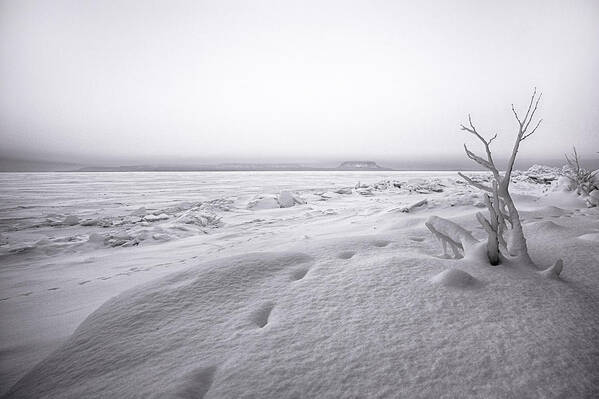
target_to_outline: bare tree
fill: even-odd
[[[487,254],[490,264],[495,265],[501,262],[501,250],[527,264],[534,265],[528,253],[527,245],[518,211],[510,194],[509,187],[516,157],[521,143],[535,133],[542,122],[542,118],[533,123],[542,94],[537,94],[536,87],[531,97],[526,113],[522,119],[512,103],[512,110],[518,125],[518,132],[505,172],[501,173],[495,163],[490,147],[497,134],[488,139],[484,138],[479,132],[474,124],[470,115],[468,115],[468,126],[461,125],[461,129],[475,136],[482,144],[485,152],[484,156],[477,155],[464,144],[466,156],[492,173],[491,185],[487,185],[467,176],[460,172],[459,175],[470,185],[485,192],[484,198],[489,214],[489,220],[481,213],[477,213],[477,218],[487,233]],[[429,229],[444,245],[449,244],[455,253],[460,249],[466,252],[468,246],[473,248],[472,235],[463,233],[464,229],[452,222],[435,216],[428,219],[426,224]],[[545,275],[560,275],[562,264],[560,260],[552,268],[545,270]],[[508,237],[507,242],[504,238],[504,234]]]
[[[461,125],[461,130],[471,133],[483,144],[486,155],[486,159],[475,154],[464,145],[466,155],[472,160],[490,171],[496,184],[496,191],[492,187],[477,183],[463,174],[458,174],[471,185],[482,190],[493,194],[494,198],[498,198],[497,204],[492,207],[500,212],[496,216],[509,222],[510,228],[507,248],[511,255],[520,257],[524,261],[532,263],[529,254],[518,211],[510,194],[509,187],[516,157],[521,143],[535,133],[542,122],[540,118],[534,125],[532,122],[535,116],[542,93],[538,95],[535,87],[524,118],[520,117],[512,103],[512,111],[518,124],[518,132],[504,175],[500,173],[494,162],[490,148],[491,143],[497,137],[496,133],[491,139],[487,140],[479,133],[474,125],[469,114],[469,126]],[[507,215],[503,214],[503,206],[499,206],[500,200],[507,210]],[[499,230],[494,232],[499,235]]]
[[[569,157],[567,153],[565,156],[567,163],[567,170],[564,175],[569,179],[576,188],[577,194],[588,195],[591,191],[599,189],[594,182],[594,180],[596,173],[581,166],[580,158],[575,147],[573,147],[573,152]]]

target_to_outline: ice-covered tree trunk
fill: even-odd
[[[489,212],[489,220],[487,220],[481,212],[477,213],[476,218],[488,234],[487,245],[487,253],[490,264],[495,265],[499,264],[500,260],[500,243],[504,244],[502,233],[503,232],[502,219],[500,216],[498,186],[496,181],[493,181],[493,199],[492,201],[488,194],[484,194],[484,200]]]
[[[532,129],[531,124],[538,107],[541,96],[535,88],[525,116],[522,120],[512,104],[512,111],[518,123],[518,133],[505,172],[501,174],[494,162],[490,147],[497,134],[488,140],[479,133],[474,125],[470,116],[468,116],[469,126],[461,125],[461,129],[474,135],[484,146],[486,157],[482,157],[470,151],[464,144],[466,156],[492,173],[492,185],[488,186],[460,173],[459,174],[470,185],[485,192],[485,201],[489,214],[489,220],[481,213],[477,213],[477,218],[487,233],[487,256],[490,264],[495,265],[501,262],[501,250],[505,251],[510,255],[518,258],[520,263],[535,266],[528,253],[527,244],[519,214],[509,190],[511,177],[520,143],[535,133],[543,119],[539,119]],[[442,242],[444,250],[448,244],[454,252],[454,256],[458,257],[460,248],[465,253],[477,242],[470,233],[453,222],[436,217],[432,217],[427,220],[426,225],[433,234]],[[558,276],[562,269],[563,262],[559,259],[552,267],[543,272],[545,275]],[[504,237],[504,233],[509,236],[507,242]]]
[[[479,241],[475,239],[470,232],[459,225],[449,220],[436,216],[430,216],[425,223],[426,226],[431,232],[441,243],[444,251],[444,255],[447,255],[447,246],[449,246],[453,252],[454,258],[462,258],[461,250],[464,254]]]
[[[510,255],[520,257],[524,261],[532,264],[532,261],[528,253],[528,249],[521,222],[518,212],[510,196],[506,201],[506,206],[508,210],[511,227],[507,244],[507,247]]]

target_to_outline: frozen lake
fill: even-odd
[[[385,218],[386,212],[421,200],[425,195],[414,191],[418,183],[443,182],[448,186],[457,178],[455,172],[204,172],[0,173],[0,311],[4,321],[0,334],[0,371],[3,389],[65,340],[85,317],[109,298],[129,288],[188,266],[189,262],[271,249],[310,239],[376,232],[377,225],[372,216]],[[294,192],[307,203],[300,206],[277,209],[248,209],[248,204],[257,198],[275,198],[283,190]],[[361,196],[355,189],[356,184],[372,185],[383,180],[407,183],[402,190],[392,186],[382,186],[371,195],[365,190]],[[448,202],[444,194],[431,191],[426,197],[431,201]],[[468,195],[456,198],[456,203],[474,201]],[[345,188],[351,194],[339,194],[334,191]],[[462,192],[469,193],[469,188],[459,187]]]
[[[359,182],[370,184],[387,179],[402,180],[435,176],[440,177],[455,177],[455,172],[137,172],[125,173],[112,172],[104,173],[0,173],[0,230],[2,234],[0,254],[5,255],[28,249],[40,240],[44,240],[41,246],[67,247],[86,241],[90,233],[113,231],[121,235],[131,230],[135,222],[126,218],[142,207],[149,214],[176,216],[203,202],[215,201],[218,207],[230,210],[245,209],[248,202],[257,195],[275,195],[284,190],[296,191],[308,195],[315,193],[331,191],[344,187],[353,187]]]
[[[520,209],[534,261],[545,266],[563,256],[566,270],[562,281],[541,280],[532,272],[489,267],[467,260],[446,259],[424,224],[428,216],[437,215],[461,222],[478,240],[485,236],[473,215],[484,207],[481,193],[461,181],[454,172],[208,172],[108,173],[0,173],[0,318],[0,395],[26,375],[21,390],[51,389],[60,397],[101,396],[110,391],[114,397],[136,396],[138,388],[163,398],[211,392],[214,397],[238,397],[249,390],[272,396],[271,383],[290,393],[310,388],[333,397],[345,377],[357,376],[352,389],[365,395],[382,386],[381,398],[414,393],[426,398],[463,390],[462,381],[445,377],[457,366],[482,396],[490,396],[517,376],[523,380],[511,392],[529,394],[540,385],[543,393],[576,392],[583,396],[593,390],[596,339],[597,237],[597,208],[587,210],[580,198],[516,174],[511,188]],[[465,281],[443,274],[458,264],[465,274]],[[572,329],[586,332],[574,340],[563,340]],[[317,378],[296,370],[319,370]],[[336,372],[328,374],[318,368],[325,364]],[[117,356],[120,372],[110,372]],[[94,358],[89,369],[77,365]],[[315,384],[323,374],[330,377],[320,385]],[[155,384],[132,385],[131,379]],[[522,312],[523,307],[534,307],[534,312]],[[384,383],[368,386],[382,377]]]

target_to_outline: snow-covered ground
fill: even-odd
[[[454,172],[190,172],[186,173],[79,173],[0,174],[0,319],[0,394],[10,391],[9,397],[181,397],[185,398],[416,397],[597,397],[599,390],[599,213],[572,194],[559,191],[544,178],[517,175],[512,189],[521,211],[533,261],[546,267],[563,257],[565,269],[559,280],[541,278],[538,273],[512,265],[489,266],[465,259],[446,259],[423,223],[432,213],[458,222],[483,238],[473,213],[484,209],[480,193],[463,183]]]

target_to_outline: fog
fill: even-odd
[[[525,109],[534,85],[544,92],[539,114],[544,120],[537,133],[526,142],[521,151],[522,158],[558,158],[575,144],[584,157],[599,152],[599,96],[595,77],[599,67],[599,3],[595,1],[418,1],[308,1],[298,2],[276,1],[121,1],[14,1],[0,2],[0,136],[3,156],[38,157],[71,162],[140,160],[257,161],[321,161],[327,159],[423,160],[463,158],[462,142],[473,142],[459,127],[470,112],[481,132],[500,135],[493,145],[498,154],[509,151],[517,128],[509,104]]]

